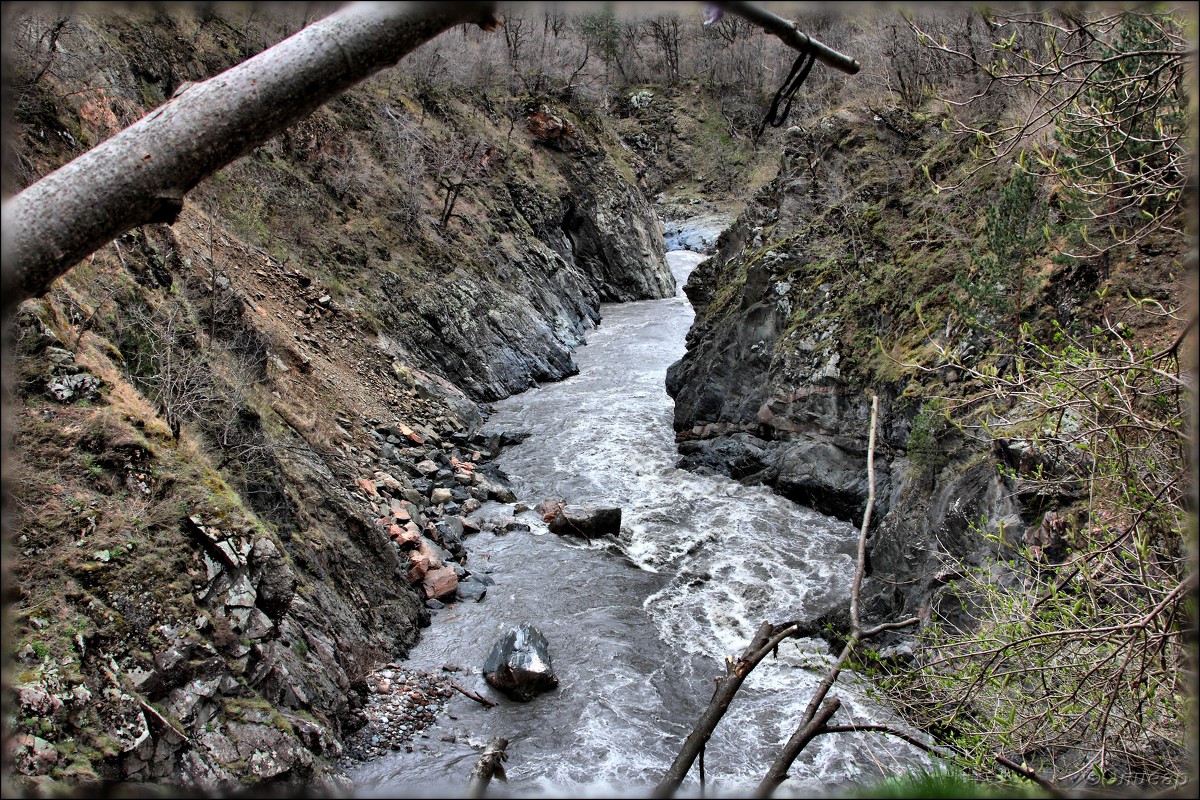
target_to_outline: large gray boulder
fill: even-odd
[[[483,667],[485,680],[492,686],[512,699],[523,702],[531,700],[539,694],[552,690],[558,686],[558,680],[554,672],[549,653],[547,639],[529,623],[525,623],[511,630],[494,645]]]

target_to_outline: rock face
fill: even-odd
[[[578,372],[571,353],[599,320],[599,303],[661,298],[674,294],[675,282],[666,263],[661,224],[643,193],[620,176],[613,161],[594,143],[582,139],[579,150],[545,149],[540,155],[556,175],[558,185],[552,188],[515,176],[492,188],[499,210],[494,226],[520,244],[500,252],[494,273],[447,265],[439,277],[439,292],[416,296],[407,276],[396,273],[385,274],[381,288],[389,301],[385,322],[404,343],[404,351],[421,367],[439,372],[474,399],[495,400],[532,387],[538,382],[558,380]]]
[[[551,663],[548,643],[544,636],[530,624],[526,623],[511,630],[495,644],[483,666],[485,680],[492,686],[514,700],[525,702],[558,686],[558,680]]]
[[[936,463],[908,451],[915,420],[922,412],[921,394],[908,378],[885,375],[869,359],[877,335],[898,333],[898,324],[889,310],[914,289],[891,274],[905,250],[883,234],[893,222],[902,230],[906,188],[916,197],[921,155],[940,141],[936,125],[919,122],[899,112],[887,119],[843,111],[808,128],[788,130],[778,177],[755,197],[741,217],[721,236],[714,256],[694,270],[685,289],[697,312],[684,358],[669,369],[666,388],[676,401],[674,420],[682,467],[770,485],[795,501],[857,524],[863,515],[867,493],[866,459],[871,393],[881,396],[874,523],[870,544],[874,580],[866,586],[868,614],[913,613],[942,581],[938,574],[944,555],[977,563],[990,549],[975,525],[986,518],[988,531],[1019,537],[1023,528],[1014,492],[996,472],[990,454],[949,426],[936,432]],[[828,210],[845,202],[849,186],[863,218],[882,220],[870,236],[847,228],[843,217]]]
[[[598,319],[601,302],[665,297],[674,292],[658,219],[630,175],[631,155],[611,156],[619,141],[566,103],[512,128],[472,94],[445,103],[396,93],[388,103],[366,88],[351,90],[199,188],[207,205],[187,204],[175,224],[140,227],[94,257],[106,280],[87,281],[23,305],[16,327],[15,385],[24,404],[10,456],[29,479],[21,482],[14,571],[26,604],[56,612],[18,610],[17,762],[25,790],[44,780],[167,783],[208,794],[259,784],[264,791],[341,790],[335,767],[343,742],[366,723],[367,677],[381,662],[404,656],[444,603],[484,601],[491,578],[467,569],[463,536],[480,528],[464,518],[489,500],[516,500],[489,461],[500,443],[477,438],[483,402],[576,372],[571,353]],[[197,19],[186,6],[158,14],[81,12],[70,17],[71,61],[38,77],[48,104],[18,112],[12,137],[29,179],[51,171],[170,98],[183,81],[201,81],[268,47],[274,27],[216,12]],[[443,197],[425,153],[469,135],[482,139],[458,213],[437,224]],[[152,345],[185,361],[203,398],[182,422],[149,387]],[[555,685],[543,639],[532,631],[523,658],[526,692]],[[39,524],[27,511],[51,502],[61,530]],[[40,19],[15,28],[43,30],[54,21]],[[108,90],[88,94],[99,74]],[[204,27],[212,36],[176,35]]]

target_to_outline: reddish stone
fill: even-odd
[[[542,517],[543,521],[550,522],[555,519],[565,506],[565,501],[560,499],[550,498],[543,501],[536,505],[534,510]]]
[[[359,478],[356,482],[368,497],[376,498],[380,497],[373,480],[366,478]]]
[[[574,133],[574,127],[570,122],[556,115],[543,111],[539,111],[529,116],[528,123],[528,130],[535,138],[543,141],[560,143]]]
[[[399,525],[395,526],[398,530],[398,535],[394,538],[400,546],[406,548],[418,544],[421,540],[421,535],[419,531],[411,521],[401,526]]]
[[[430,570],[424,577],[423,584],[427,598],[440,598],[453,595],[457,588],[458,584],[457,576],[453,567],[446,566]]]
[[[430,563],[429,559],[418,551],[413,550],[408,553],[411,565],[408,572],[408,578],[410,583],[415,583],[423,581],[430,568]]]

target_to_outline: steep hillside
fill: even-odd
[[[676,398],[675,423],[683,465],[768,484],[799,502],[856,523],[861,520],[868,491],[866,463],[870,395],[881,396],[875,517],[871,541],[870,612],[879,618],[918,613],[961,564],[979,564],[996,551],[996,536],[1012,547],[1033,541],[1044,514],[1074,498],[1044,494],[1037,481],[1017,479],[1011,468],[1028,465],[1028,442],[991,439],[986,426],[996,386],[971,375],[964,366],[995,376],[1012,369],[1011,322],[980,300],[980,288],[966,280],[984,246],[984,213],[999,202],[1006,176],[976,169],[965,142],[944,133],[941,117],[903,111],[850,108],[787,133],[777,178],[761,190],[719,242],[716,255],[696,269],[685,288],[697,311],[686,355],[668,374],[668,390]],[[1160,314],[1142,313],[1125,298],[1150,296],[1169,303],[1185,297],[1184,238],[1162,235],[1112,264],[1055,260],[1042,251],[1029,269],[1038,293],[1025,304],[1022,322],[1047,339],[1090,330],[1100,320],[1116,321],[1146,347],[1161,348],[1175,337],[1182,325]],[[959,189],[939,196],[931,190],[930,178]]]
[[[333,789],[343,738],[362,724],[368,671],[406,653],[429,618],[426,599],[454,599],[456,582],[469,576],[461,543],[465,516],[489,498],[512,498],[486,463],[498,443],[480,439],[481,403],[575,372],[571,351],[599,318],[599,302],[667,296],[675,287],[663,259],[662,229],[633,177],[638,163],[588,107],[413,84],[394,74],[373,79],[193,191],[176,225],[138,228],[98,252],[21,310],[14,327],[16,392],[10,415],[15,432],[5,469],[11,492],[12,568],[16,594],[5,644],[14,657],[14,772],[22,786],[119,780],[174,783],[208,790],[258,783]],[[111,134],[193,81],[218,73],[287,33],[277,20],[183,8],[49,16],[38,8],[12,20],[20,28],[9,174],[25,184]]]

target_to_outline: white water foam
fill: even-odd
[[[490,426],[532,434],[499,459],[522,499],[531,504],[547,497],[623,507],[622,535],[617,543],[555,538],[532,512],[520,516],[533,530],[499,537],[487,533],[468,540],[473,565],[487,561],[497,582],[482,605],[461,604],[440,614],[412,658],[432,670],[445,661],[480,664],[491,643],[507,625],[533,620],[548,637],[561,688],[526,705],[496,696],[477,675],[465,686],[501,701],[489,711],[458,697],[429,735],[479,743],[492,733],[510,737],[507,789],[493,784],[488,793],[527,796],[640,796],[658,781],[707,702],[726,657],[739,655],[761,623],[806,618],[847,597],[858,531],[851,526],[794,504],[769,490],[676,469],[671,401],[662,385],[667,366],[680,357],[692,310],[681,292],[673,299],[603,307],[604,320],[577,354],[580,375],[500,402]],[[789,641],[752,673],[707,747],[708,795],[741,795],[752,790],[792,731],[832,657],[821,641]],[[877,735],[819,736],[797,761],[779,794],[811,795],[862,777],[889,773],[925,760],[917,751]],[[398,793],[433,782],[449,793],[459,792],[469,771],[470,747],[443,743],[366,766],[356,777],[362,786]],[[838,721],[888,719],[851,674],[834,689],[843,702]],[[680,285],[703,256],[674,252],[669,256]],[[682,793],[699,791],[694,768]]]

